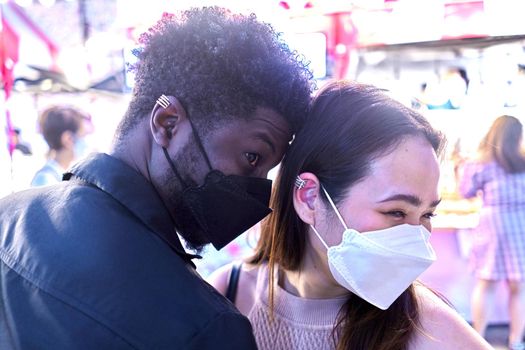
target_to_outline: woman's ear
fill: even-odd
[[[181,124],[187,120],[187,115],[185,109],[177,98],[173,96],[166,96],[162,95],[157,101],[152,111],[150,119],[150,126],[153,137],[156,143],[162,147],[167,148],[171,140],[179,129]]]
[[[304,222],[311,225],[315,225],[315,213],[318,208],[320,196],[319,197],[320,183],[317,177],[311,173],[306,172],[301,174],[300,174],[296,180],[296,184],[294,188],[293,202],[296,213],[301,219]]]

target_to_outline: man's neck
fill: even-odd
[[[135,126],[123,136],[115,140],[109,153],[112,156],[122,161],[145,177],[149,182],[151,179],[148,166],[151,155],[150,153],[151,145],[148,141],[148,138],[146,134],[147,130],[140,124]]]

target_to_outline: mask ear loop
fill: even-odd
[[[203,155],[208,167],[210,171],[213,170],[211,163],[209,159],[206,151],[202,143],[201,138],[191,119],[190,119],[188,115],[188,119],[190,123],[193,133],[194,133],[197,144],[201,151]]]
[[[188,187],[186,183],[182,178],[182,177],[178,171],[166,148],[164,147],[162,147],[162,149],[167,160],[172,170],[175,174],[180,182],[185,188]]]
[[[321,237],[319,233],[313,225],[310,225],[310,226],[321,242],[325,247],[328,251],[329,248],[325,242]]]
[[[197,144],[201,151],[203,155],[209,169],[213,170],[212,166],[207,154],[202,143],[200,136],[195,127],[191,119],[188,117],[189,122],[196,139]],[[160,106],[165,109],[169,107],[171,103],[169,99],[166,95],[162,94],[156,101],[156,104]],[[164,152],[176,174],[181,182],[183,182],[181,177],[176,170],[171,159],[168,155],[166,150],[164,148]]]
[[[182,178],[182,177],[177,170],[166,148],[162,147],[163,152],[170,166],[180,182],[184,187],[187,187],[185,182]],[[156,101],[156,105],[160,106],[162,108],[167,109],[171,104],[170,100],[169,99],[166,95],[162,94]],[[154,108],[151,113],[153,114],[154,110]]]
[[[334,203],[330,196],[324,187],[324,186],[320,185],[328,199],[336,214],[343,226],[344,226],[345,230],[348,230],[348,228],[345,222],[337,208]]]
[[[307,181],[302,179],[298,176],[297,176],[295,180],[295,186],[297,189],[301,189],[305,186]],[[328,250],[329,248],[325,241],[323,239],[318,231],[315,227],[315,222],[314,225],[309,225],[317,236],[326,249]],[[343,220],[333,202],[328,194],[325,189],[321,186],[322,187],[332,206],[336,212],[336,213],[346,229],[346,225]]]

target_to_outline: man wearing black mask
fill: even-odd
[[[60,184],[15,194],[0,201],[0,348],[12,349],[255,349],[250,323],[196,273],[191,259],[197,257],[184,250],[177,233],[197,252],[209,242],[219,249],[269,213],[270,182],[265,179],[268,171],[280,161],[293,134],[302,123],[311,96],[310,74],[307,68],[269,26],[256,21],[254,16],[235,15],[220,8],[192,9],[177,16],[167,15],[141,39],[142,48],[137,51],[136,84],[128,110],[117,131],[111,154],[93,154],[69,170]]]

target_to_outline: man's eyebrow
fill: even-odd
[[[273,153],[276,153],[276,149],[274,144],[270,137],[265,133],[261,132],[257,132],[255,135],[255,138],[259,139],[268,144],[271,149],[272,149]]]
[[[401,194],[395,194],[393,195],[388,197],[378,202],[378,203],[382,203],[390,201],[404,201],[414,206],[421,206],[422,202],[422,200],[418,197],[413,195]],[[431,203],[430,207],[437,207],[441,201],[441,199],[440,199]]]

